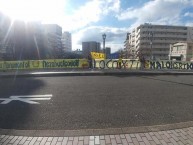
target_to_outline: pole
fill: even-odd
[[[149,33],[150,37],[150,43],[151,55],[151,57],[152,61],[154,57],[153,56],[153,52],[152,47],[153,41],[152,43],[153,39],[153,33],[151,32]]]
[[[105,39],[103,37],[103,50],[105,50]]]
[[[152,43],[152,39],[150,43],[151,43],[151,57],[153,61],[153,56]]]
[[[105,55],[106,55],[105,44],[106,34],[104,34],[102,35],[103,41],[103,50]]]

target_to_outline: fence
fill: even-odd
[[[0,70],[13,70],[18,69],[22,70],[29,69],[40,69],[59,68],[88,68],[88,63],[87,59],[52,59],[48,60],[36,60],[16,61],[0,61]],[[143,68],[146,69],[154,69],[152,70],[161,69],[168,69],[187,70],[193,70],[193,62],[173,61],[151,61],[147,60],[143,65],[144,66]],[[118,67],[118,59],[95,59],[94,61],[93,59],[93,64],[94,68],[103,69],[117,69]],[[123,59],[121,65],[122,65],[122,69],[137,69],[142,68],[142,63],[139,60],[135,59]]]

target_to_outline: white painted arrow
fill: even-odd
[[[31,104],[40,104],[39,102],[35,102],[35,101],[42,100],[50,100],[52,96],[52,94],[48,94],[44,95],[32,95],[18,96],[11,96],[8,98],[0,98],[0,101],[4,101],[0,103],[1,104],[6,104],[10,103],[10,102],[15,100]]]

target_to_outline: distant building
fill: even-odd
[[[63,32],[62,37],[61,41],[62,39],[62,49],[65,51],[69,51],[67,52],[72,51],[72,42],[71,33],[67,32]]]
[[[133,29],[131,33],[128,33],[127,39],[125,42],[125,48],[127,48],[129,53],[131,52],[135,54],[136,58],[139,54],[144,56],[146,58],[152,58],[152,56],[157,59],[166,60],[168,59],[170,44],[172,44],[181,41],[192,41],[193,39],[192,34],[193,36],[193,27],[179,26],[160,25],[156,25],[150,24],[145,23]]]
[[[47,39],[47,46],[50,51],[51,51],[50,54],[51,56],[52,54],[54,58],[55,58],[59,57],[57,56],[61,54],[58,53],[61,53],[62,49],[62,40],[61,42],[62,34],[62,27],[58,26],[60,25],[54,24],[45,24],[43,25],[44,29],[45,36]]]
[[[124,50],[123,51],[125,59],[126,58],[130,58],[131,59],[135,58],[135,51],[134,44],[133,46],[130,42],[130,34],[132,33],[127,33],[126,35],[126,39],[124,43]]]
[[[0,14],[0,59],[9,60],[20,60],[37,59],[44,58],[44,39],[43,35],[42,26],[40,22],[26,22],[18,20],[15,20],[12,24],[10,19],[7,17]]]
[[[82,42],[82,49],[83,57],[87,58],[90,52],[100,52],[101,48],[101,44],[98,42],[94,41],[90,41],[88,42]]]
[[[193,42],[180,42],[172,44],[171,43],[170,48],[169,59],[172,60],[187,61],[193,61]]]
[[[44,51],[44,39],[42,26],[40,22],[30,22],[26,23],[22,21],[15,21],[13,25],[12,34],[13,34],[14,50],[14,55],[16,60],[23,59],[38,59],[45,58]],[[21,55],[22,52],[22,57]]]
[[[103,53],[105,53],[106,57],[106,58],[110,58],[109,57],[111,53],[111,48],[110,47],[106,47],[104,51],[103,49]]]
[[[10,19],[6,16],[0,12],[0,60],[2,59],[6,59],[12,57],[13,59],[13,48],[14,44],[13,46],[12,32],[9,30],[11,25],[11,19]]]
[[[83,51],[79,49],[72,51],[76,54],[82,55],[83,53]]]

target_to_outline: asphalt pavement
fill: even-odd
[[[184,122],[193,120],[193,81],[192,76],[175,75],[171,76],[163,75],[165,76],[115,76],[76,76],[54,77],[40,77],[8,78],[0,78],[0,99],[7,98],[0,101],[0,128],[9,129],[62,129],[66,130],[77,129],[89,129],[112,128],[127,127],[153,125]],[[32,95],[45,95],[50,94],[53,96],[48,100],[32,100],[25,102],[17,99],[3,104],[2,103],[11,96]],[[38,102],[40,104],[29,104],[30,101]]]
[[[142,76],[147,75],[145,76],[162,75],[193,75],[193,71],[191,70],[163,69],[120,69],[74,69],[71,68],[67,69],[51,69],[27,70],[16,70],[0,71],[0,78],[8,78],[13,77],[11,78],[26,77],[42,77],[69,76],[119,76],[126,76],[124,75],[131,76]]]

